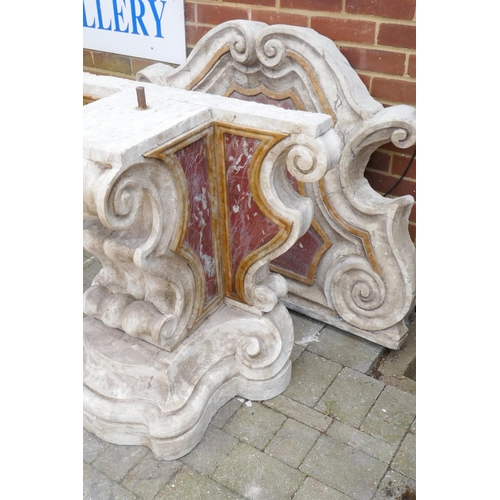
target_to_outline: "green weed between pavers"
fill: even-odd
[[[325,401],[324,403],[326,411],[324,412],[329,416],[334,417],[334,402],[332,401]]]

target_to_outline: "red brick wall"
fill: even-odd
[[[403,103],[416,106],[416,0],[185,0],[187,45],[191,49],[205,33],[218,24],[233,19],[248,19],[261,21],[271,24],[288,24],[312,28],[334,41],[359,75],[373,97],[386,106]],[[366,177],[374,189],[384,195],[400,178],[412,157],[415,147],[403,151],[389,144],[382,147],[373,154],[366,171]],[[102,72],[133,78],[136,72],[152,62],[148,61],[84,50],[84,66],[87,71]],[[416,155],[413,163],[403,179],[389,196],[409,194],[416,198]],[[410,219],[410,235],[416,241],[416,207],[414,207]]]
[[[288,24],[312,28],[334,41],[364,82],[372,96],[384,105],[407,104],[416,106],[416,37],[415,0],[242,0],[238,1],[224,0],[186,0],[187,47],[193,47],[200,38],[214,26],[228,20],[238,18],[256,20],[272,24]],[[415,147],[403,151],[389,144],[380,148],[372,157],[367,167],[366,176],[374,189],[384,195],[400,178],[412,157]],[[404,178],[390,194],[397,196],[409,194],[416,198],[416,156]],[[414,242],[416,237],[416,207],[413,207],[410,219],[410,233]]]

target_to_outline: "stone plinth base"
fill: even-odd
[[[213,314],[172,353],[163,350],[138,338],[134,338],[120,330],[108,327],[95,318],[87,317],[84,321],[84,427],[103,439],[114,444],[143,445],[150,447],[156,458],[167,460],[177,459],[191,451],[201,439],[211,419],[220,407],[236,395],[249,399],[260,400],[270,399],[285,390],[291,379],[291,364],[289,358],[293,344],[293,328],[291,319],[284,306],[278,305],[272,312],[259,316],[225,305]]]

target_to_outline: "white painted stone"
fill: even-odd
[[[84,141],[83,152],[85,158],[108,165],[129,164],[140,161],[144,152],[152,149],[157,145],[168,141],[199,126],[209,122],[212,118],[212,112],[210,107],[169,98],[170,91],[164,92],[157,87],[148,86],[146,93],[148,109],[142,110],[138,109],[135,88],[127,89],[85,107],[83,134]],[[102,117],[113,113],[114,120],[103,120]]]
[[[237,125],[242,125],[291,134],[304,134],[316,137],[326,133],[333,126],[331,117],[323,113],[311,113],[300,111],[282,109],[255,102],[229,100],[223,96],[202,94],[172,87],[168,87],[165,93],[161,94],[162,103],[167,107],[174,102],[179,106],[183,104],[200,108],[210,108],[213,119]],[[130,100],[130,107],[126,109],[129,114],[133,114],[133,110],[137,107],[134,89],[140,86],[145,87],[146,99],[148,106],[153,104],[159,86],[145,82],[138,82],[116,78],[119,83],[114,82],[114,77],[98,76],[83,72],[83,93],[97,100],[126,90],[130,92],[120,94],[116,99],[124,98]],[[110,101],[107,106],[113,107],[115,101]],[[161,109],[155,108],[155,113],[162,113]],[[134,127],[134,129],[140,130],[141,126]]]

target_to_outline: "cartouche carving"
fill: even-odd
[[[397,348],[404,342],[407,330],[405,321],[415,301],[415,251],[408,232],[409,211],[414,200],[410,197],[384,198],[375,192],[364,179],[364,171],[370,155],[380,145],[390,142],[401,148],[409,147],[415,143],[415,110],[409,106],[397,105],[386,109],[372,98],[358,76],[332,41],[309,29],[282,25],[272,25],[250,21],[229,21],[208,32],[194,49],[185,64],[174,70],[158,63],[137,73],[139,80],[165,85],[299,109],[329,114],[333,118],[336,142],[332,147],[343,152],[337,172],[327,173],[324,178],[315,180],[315,188],[306,188],[302,183],[310,162],[307,150],[298,145],[290,154],[289,169],[299,181],[296,190],[313,198],[315,217],[309,240],[314,242],[314,256],[309,255],[306,248],[294,247],[292,257],[271,264],[274,270],[282,273],[289,282],[289,293],[284,299],[287,306],[388,347]],[[384,289],[377,307],[369,315],[359,301],[363,294],[348,291],[347,277],[341,278],[347,254],[355,260],[368,259],[361,269],[368,271],[366,290]],[[317,237],[324,238],[324,245],[317,244]],[[304,262],[298,265],[302,253]]]

